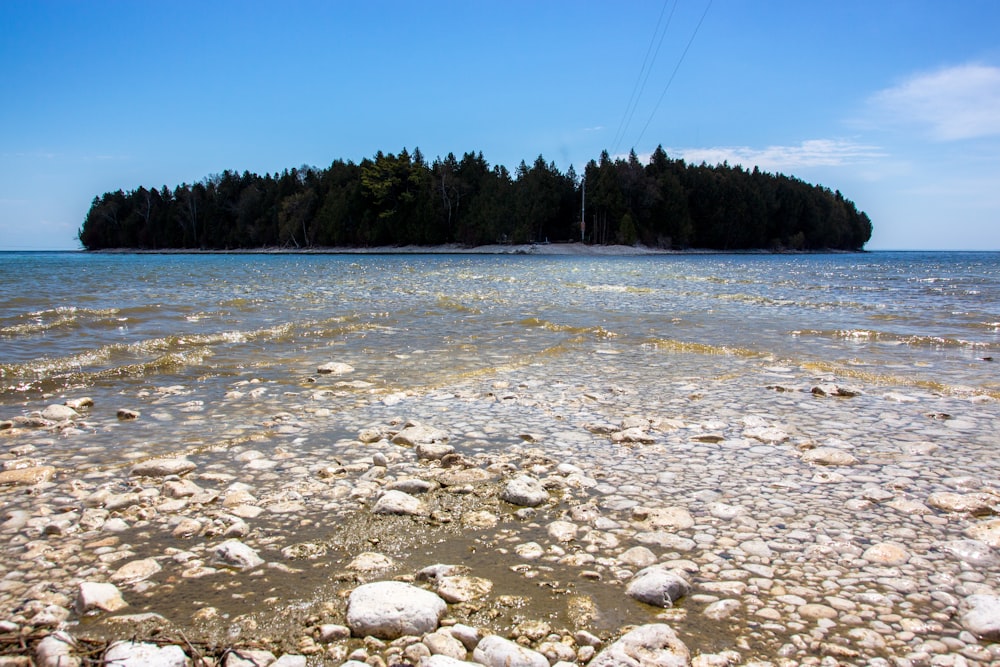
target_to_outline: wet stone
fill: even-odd
[[[445,601],[432,592],[401,582],[378,582],[359,586],[349,595],[347,611],[347,624],[355,636],[364,637],[369,635],[383,639],[394,639],[404,635],[419,636],[434,631],[447,608]]]
[[[501,494],[501,499],[516,506],[527,507],[537,507],[547,501],[549,497],[548,492],[537,479],[523,475],[507,481]]]

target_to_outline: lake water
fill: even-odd
[[[1000,253],[900,253],[878,252],[858,255],[730,255],[584,258],[532,256],[166,255],[4,254],[0,263],[0,400],[14,406],[77,385],[116,392],[120,383],[185,383],[196,378],[210,400],[212,389],[236,377],[262,375],[279,382],[296,382],[323,359],[349,358],[364,379],[386,392],[443,383],[468,372],[487,372],[495,365],[534,361],[537,355],[586,355],[605,344],[624,354],[647,348],[770,356],[792,364],[810,363],[837,372],[887,375],[899,381],[998,390],[996,375],[981,361],[1000,352]]]
[[[307,493],[320,463],[372,462],[357,439],[360,429],[414,419],[446,429],[461,452],[487,460],[529,444],[604,481],[584,492],[621,522],[642,498],[656,505],[681,497],[697,522],[674,553],[703,565],[699,577],[713,578],[711,559],[750,533],[720,535],[706,504],[712,496],[750,508],[761,534],[791,530],[794,505],[803,517],[826,516],[833,528],[810,518],[802,526],[862,549],[878,532],[909,530],[935,559],[933,543],[962,536],[971,518],[929,535],[921,517],[889,514],[845,515],[844,503],[877,485],[922,501],[963,475],[978,476],[970,487],[1000,488],[995,426],[1000,409],[1000,253],[875,253],[823,255],[677,255],[594,257],[498,255],[152,255],[56,253],[0,253],[0,422],[84,395],[95,401],[75,428],[9,429],[4,461],[52,464],[58,476],[30,494],[6,490],[6,518],[20,511],[0,563],[7,579],[31,584],[44,575],[66,587],[88,572],[110,573],[114,558],[86,553],[100,526],[84,525],[65,534],[81,536],[67,562],[23,567],[37,540],[56,540],[64,533],[44,526],[62,512],[80,519],[81,501],[102,487],[122,494],[132,487],[126,468],[133,460],[185,455],[198,463],[199,484],[221,490],[235,480],[246,482],[267,514],[252,520],[249,541],[278,561],[281,547],[330,537],[320,516],[347,513]],[[130,592],[131,604],[186,622],[185,611],[210,606],[237,618],[241,596],[269,597],[277,607],[304,593],[281,590],[280,568],[234,592],[226,586],[186,588],[179,573]],[[482,546],[524,541],[510,516],[489,537],[453,534],[437,554],[404,540],[393,548],[398,562],[415,567],[461,557],[495,577],[510,571],[510,549],[485,552]],[[783,427],[800,450],[829,441],[867,455],[863,470],[837,487],[803,475],[795,446],[743,436],[764,422]],[[141,510],[124,511],[123,556],[163,556],[192,546],[170,532],[178,523],[148,495]],[[762,631],[750,612],[744,625],[721,633],[685,625],[684,637],[725,649],[746,641],[762,655],[792,641],[796,625]],[[614,445],[592,423],[614,424],[632,413],[678,420],[680,430],[655,436],[654,450]],[[598,588],[581,582],[605,612],[604,629],[635,621],[647,613],[616,601],[620,587]],[[925,476],[928,462],[907,460],[913,444],[928,441],[949,451]],[[824,383],[859,389],[859,399],[817,399],[809,388]],[[892,613],[928,613],[930,599],[900,599]],[[25,591],[12,584],[0,593],[5,614],[16,607]],[[351,372],[321,375],[316,369],[329,361],[350,364]],[[995,585],[999,567],[979,565],[976,575]],[[761,489],[789,476],[762,507]],[[655,502],[650,490],[669,481],[670,493]],[[906,652],[904,638],[898,648],[873,650],[867,656]],[[118,420],[122,407],[140,413],[137,420]],[[303,519],[287,520],[288,502]],[[523,529],[543,541],[544,528]]]

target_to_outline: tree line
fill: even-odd
[[[419,150],[375,155],[358,163],[337,159],[326,169],[303,167],[269,175],[226,171],[190,185],[109,192],[95,198],[77,235],[86,250],[115,248],[224,250],[264,248],[361,247],[456,244],[471,246],[499,243],[582,241],[594,244],[642,244],[652,247],[682,249],[861,250],[872,234],[870,218],[839,192],[792,177],[727,165],[687,164],[658,147],[646,165],[632,151],[627,157],[612,159],[605,150],[578,175],[572,166],[564,173],[540,155],[531,165],[522,161],[513,174],[502,165],[491,166],[479,151],[427,161]]]

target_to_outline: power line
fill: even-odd
[[[634,114],[657,56],[679,0],[675,1],[673,10],[672,10],[662,33],[660,33],[660,26],[670,0],[665,0],[656,24],[641,67],[624,113],[613,141],[613,153],[617,153],[618,147],[625,134]],[[654,43],[656,43],[656,48],[651,60],[650,55],[653,50]],[[657,41],[657,34],[660,34],[659,41]]]
[[[713,0],[709,0],[703,13],[676,65],[670,77],[640,134],[635,143],[638,145],[654,117],[668,90],[688,52],[712,4]]]

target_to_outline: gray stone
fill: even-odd
[[[372,510],[374,514],[395,515],[428,516],[429,511],[424,503],[419,499],[401,491],[389,490],[383,493],[375,503]]]
[[[80,416],[78,412],[72,408],[66,405],[53,404],[46,407],[41,413],[41,418],[55,422],[66,421],[76,419]]]
[[[134,561],[127,563],[121,567],[109,577],[114,582],[125,584],[132,584],[146,579],[157,573],[162,569],[158,562],[155,559],[149,558]]]
[[[814,463],[820,465],[845,466],[857,464],[858,460],[853,455],[846,451],[830,447],[818,447],[813,449],[805,451],[802,455],[801,460],[807,463]]]
[[[690,651],[667,624],[651,624],[637,627],[603,650],[589,663],[587,667],[687,667],[690,663]]]
[[[274,654],[269,651],[252,649],[238,649],[227,653],[222,667],[269,667],[274,665],[276,661]]]
[[[341,362],[328,362],[317,367],[317,372],[321,374],[341,375],[350,373],[356,370],[351,365]]]
[[[682,597],[690,592],[690,585],[681,575],[658,566],[652,566],[639,571],[632,579],[626,589],[626,594],[632,598],[648,604],[660,607],[669,607]]]
[[[263,564],[265,561],[259,556],[255,550],[243,543],[237,540],[229,540],[217,545],[213,551],[213,561],[224,565],[242,570],[251,569]]]
[[[447,609],[447,603],[434,593],[403,582],[388,581],[366,584],[358,587],[349,595],[347,611],[347,624],[355,636],[364,637],[369,635],[383,639],[395,639],[404,635],[420,636],[435,630]]]
[[[38,667],[78,667],[82,662],[82,658],[71,655],[76,644],[72,637],[60,631],[48,635],[39,642],[35,650],[35,662]]]
[[[443,629],[440,629],[425,636],[422,641],[426,645],[433,655],[444,655],[452,658],[456,660],[464,660],[467,652],[463,643],[454,637],[448,632]]]
[[[975,540],[978,540],[994,548],[1000,548],[1000,519],[989,519],[978,523],[970,527],[965,531],[967,535]]]
[[[183,475],[195,469],[195,464],[184,458],[173,458],[169,459],[153,459],[141,462],[132,467],[131,474],[137,476],[162,477],[170,475]]]
[[[181,647],[176,645],[159,646],[155,644],[129,641],[120,641],[112,644],[105,653],[105,664],[117,667],[186,667],[188,658]]]
[[[114,612],[128,606],[119,590],[113,583],[81,582],[79,586],[76,607],[78,612],[82,614],[95,609],[108,612]]]
[[[347,569],[364,573],[369,573],[387,570],[395,566],[395,562],[391,558],[380,553],[372,552],[365,552],[360,554],[356,557],[347,565]]]
[[[490,635],[480,641],[473,653],[474,662],[491,667],[549,667],[549,661],[542,654],[497,635]]]
[[[414,450],[419,460],[440,460],[449,454],[454,453],[455,449],[452,445],[434,442],[429,443],[419,443],[415,445]]]
[[[984,567],[997,565],[1000,560],[990,546],[983,542],[976,540],[955,540],[942,543],[938,545],[941,550],[964,562],[977,566]]]
[[[419,444],[429,444],[447,441],[448,439],[447,433],[439,429],[418,424],[411,424],[399,432],[392,438],[392,442],[396,444],[411,446],[415,446]]]
[[[465,602],[487,595],[493,589],[493,583],[489,580],[484,578],[458,575],[459,576],[442,576],[437,579],[437,593],[446,601],[450,603]]]
[[[523,507],[536,507],[546,502],[550,496],[538,479],[525,475],[521,475],[508,481],[501,493],[501,499],[511,504]]]
[[[970,596],[963,601],[964,612],[961,616],[961,622],[964,628],[978,637],[990,641],[1000,641],[1000,596],[979,594]]]

